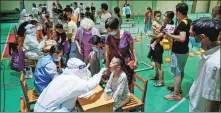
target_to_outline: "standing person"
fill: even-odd
[[[151,30],[152,21],[153,17],[152,10],[149,6],[147,9],[147,12],[145,13],[144,24],[145,24],[144,31],[145,33],[149,33],[147,32]]]
[[[74,15],[77,19],[77,25],[79,28],[80,24],[80,19],[81,21],[80,12],[80,8],[78,6],[77,2],[74,2],[75,11],[74,9]]]
[[[125,11],[126,5],[125,3],[122,9],[122,16],[126,17],[124,16],[126,16]]]
[[[85,14],[85,18],[88,18],[91,19],[94,23],[95,21],[94,15],[90,12],[90,8],[88,7],[86,7],[85,10],[86,10]]]
[[[33,5],[32,12],[32,14],[34,18],[38,19],[39,10],[36,5],[35,3],[31,4]]]
[[[55,3],[54,1],[52,5],[53,6],[52,9],[52,15],[54,24],[57,23],[58,19],[58,9],[56,4]]]
[[[189,111],[192,112],[219,112],[220,108],[220,55],[221,47],[219,43],[217,41],[218,36],[219,38],[219,33],[221,30],[221,26],[219,22],[218,24],[218,21],[210,19],[200,19],[193,23],[193,24],[190,31],[192,36],[194,36],[196,42],[200,42],[201,44],[202,49],[206,52],[202,54],[200,58],[200,62],[198,68],[198,72],[192,85],[189,92],[190,102],[189,107]]]
[[[92,2],[91,5],[91,11],[93,15],[94,16],[95,16],[96,8]]]
[[[92,73],[93,70],[96,74],[100,69],[100,60],[104,61],[101,63],[104,64],[105,62],[105,38],[102,38],[96,35],[93,35],[89,41],[89,42],[92,46],[93,51],[89,54],[89,62],[87,66],[88,67],[90,67]]]
[[[60,61],[63,51],[61,47],[59,46],[52,46],[50,49],[49,54],[47,56],[43,56],[43,57],[39,59],[35,69],[34,76],[34,84],[36,92],[40,95],[42,92],[48,85],[53,79],[54,77],[58,75],[57,71],[57,67],[55,63],[56,61]]]
[[[64,21],[67,25],[67,38],[69,41],[70,46],[71,44],[71,52],[76,53],[77,52],[76,47],[75,37],[77,30],[77,26],[75,22],[68,17],[66,16],[64,16]],[[66,61],[70,58],[68,57],[72,58],[71,57],[76,57],[76,54],[75,54],[72,56],[71,55],[68,51],[66,56],[68,56],[66,60]]]
[[[80,15],[81,19],[83,19],[85,15],[84,16],[85,12],[85,8],[83,4],[84,3],[80,3]]]
[[[61,5],[62,4],[58,4],[58,15],[62,14],[63,13],[63,9]]]
[[[127,22],[128,24],[131,14],[131,10],[129,6],[129,4],[127,4],[127,7],[125,9],[126,19],[127,17]]]
[[[70,18],[71,18],[71,20],[75,22],[77,25],[77,18],[72,14],[72,10],[68,5],[68,7],[64,9],[65,15]]]
[[[107,33],[107,29],[105,27],[105,23],[107,19],[111,17],[111,15],[108,11],[108,5],[106,3],[102,3],[101,5],[101,9],[102,13],[100,19],[101,17],[100,22],[100,31],[101,35],[106,34]]]
[[[171,100],[180,100],[182,99],[180,95],[181,88],[181,84],[184,76],[184,71],[186,62],[188,58],[189,46],[188,47],[190,33],[189,33],[191,22],[191,20],[187,18],[188,9],[188,5],[185,3],[180,3],[176,5],[176,16],[179,20],[180,22],[173,32],[173,34],[170,34],[170,32],[166,32],[167,36],[173,39],[172,53],[171,58],[170,71],[174,76],[174,87],[172,86],[167,87],[171,90],[175,90],[169,95],[165,96],[166,99]]]
[[[133,84],[132,82],[134,78],[133,79],[134,70],[137,66],[137,58],[136,51],[134,47],[133,39],[131,35],[128,31],[126,31],[119,29],[119,20],[115,17],[110,17],[105,23],[105,27],[107,28],[109,33],[107,37],[106,38],[105,54],[106,60],[106,67],[108,67],[110,63],[110,62],[114,56],[120,56],[124,58],[125,64],[127,64],[124,68],[128,70],[125,72],[127,76],[129,85],[130,85],[130,91],[133,92]],[[131,61],[135,61],[132,64],[132,66],[129,66]],[[107,74],[111,73],[107,71]]]
[[[174,17],[174,12],[172,11],[167,11],[164,15],[164,24],[160,30],[160,33],[154,36],[152,36],[154,42],[156,40],[161,40],[159,41],[157,41],[156,46],[155,44],[154,48],[150,47],[151,50],[150,51],[149,58],[154,61],[155,65],[156,63],[155,72],[155,76],[150,79],[151,80],[159,80],[159,82],[153,86],[157,87],[161,87],[164,86],[164,74],[162,66],[163,60],[163,52],[164,52],[163,48],[160,44],[160,41],[162,41],[163,37],[164,37],[164,33],[163,30],[166,26],[167,24],[172,25],[174,25],[173,19]]]
[[[215,6],[217,7],[213,8],[212,15],[214,20],[215,19],[221,20],[221,6]]]
[[[77,29],[76,38],[76,42],[78,50],[79,56],[79,58],[87,64],[88,64],[89,60],[89,55],[92,50],[92,47],[90,43],[89,42],[89,41],[93,35],[97,35],[99,36],[100,34],[98,30],[93,26],[95,26],[94,22],[91,19],[85,18],[81,21],[81,24],[79,28]],[[93,71],[92,74],[94,74]]]
[[[115,15],[115,17],[119,19],[119,28],[121,28],[122,23],[123,19],[122,21],[122,16],[120,14],[120,8],[119,7],[115,7],[114,9]]]

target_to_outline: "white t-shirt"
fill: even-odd
[[[101,32],[107,32],[106,28],[105,27],[105,21],[112,16],[111,15],[109,12],[105,14],[102,13],[100,21]]]
[[[38,8],[34,8],[33,6],[32,11],[33,16],[34,14],[38,14],[39,10]]]
[[[220,101],[220,53],[221,47],[219,46],[216,47],[206,51],[205,53],[201,55],[201,58],[200,63],[198,68],[198,72],[193,84],[192,85],[189,92],[189,96],[190,100],[189,109],[190,112],[205,112],[207,107],[208,103],[209,100],[216,101]]]
[[[77,19],[78,15],[79,17],[78,21],[80,21],[80,8],[78,6],[74,11],[74,15]]]
[[[75,40],[75,35],[77,30],[77,26],[75,22],[71,20],[68,24],[67,31],[68,34],[70,34],[71,32],[72,36],[67,38],[70,39],[73,41]]]

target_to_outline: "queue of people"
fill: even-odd
[[[61,5],[53,3],[53,20],[51,20],[52,15],[49,14],[46,7],[41,6],[38,10],[35,3],[32,10],[35,20],[25,20],[21,18],[21,23],[18,31],[20,35],[24,37],[23,50],[27,59],[38,60],[34,74],[34,83],[35,89],[39,96],[34,108],[34,112],[52,112],[50,111],[67,112],[72,111],[78,96],[82,95],[91,91],[100,83],[101,79],[108,80],[105,90],[112,90],[114,102],[113,110],[117,111],[130,100],[130,93],[134,93],[134,78],[135,70],[138,66],[138,60],[132,36],[130,32],[121,29],[122,22],[122,18],[119,7],[114,8],[114,16],[109,13],[107,3],[101,3],[101,14],[97,14],[101,17],[100,24],[100,29],[95,27],[95,8],[92,2],[91,7],[86,7],[84,12],[84,7],[83,3],[78,7],[77,1],[72,4],[67,6],[63,10]],[[163,97],[168,100],[182,100],[181,94],[182,92],[181,84],[184,77],[184,70],[188,58],[189,48],[189,36],[195,37],[196,43],[201,43],[201,47],[206,51],[201,58],[197,76],[190,90],[190,111],[215,111],[218,109],[217,104],[220,100],[220,90],[217,88],[220,87],[220,63],[216,61],[220,60],[220,37],[221,33],[220,16],[220,7],[214,10],[214,19],[200,19],[193,22],[187,17],[188,9],[187,4],[183,3],[176,4],[176,14],[172,11],[166,11],[163,20],[161,19],[162,15],[160,11],[154,11],[149,7],[146,12],[144,21],[145,27],[145,33],[152,29],[151,37],[152,37],[150,49],[148,56],[156,64],[155,69],[155,76],[151,77],[150,80],[160,80],[153,86],[158,87],[162,87],[165,85],[164,80],[164,71],[162,67],[164,50],[162,46],[161,41],[165,38],[171,41],[172,46],[171,61],[169,69],[174,78],[174,85],[167,87],[173,92],[170,94]],[[43,51],[47,45],[47,40],[54,40],[57,44],[50,47],[48,55],[44,55]],[[172,34],[166,27],[168,25],[174,25],[173,19],[175,15],[179,22]],[[131,13],[128,3],[123,12],[129,21]],[[62,61],[62,67],[61,74],[59,75],[56,62]],[[41,35],[42,39],[38,41],[38,35],[36,35],[38,30],[43,32]],[[101,69],[100,60],[107,67]],[[24,9],[20,17],[27,15]],[[99,35],[106,35],[104,38]]]

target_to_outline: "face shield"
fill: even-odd
[[[70,74],[74,76],[76,76],[80,78],[85,80],[89,80],[90,77],[91,79],[91,73],[88,69],[85,63],[80,60],[81,59],[74,58],[70,58],[67,63],[67,68],[64,69],[63,74],[67,74],[70,75]]]

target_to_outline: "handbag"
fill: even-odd
[[[133,58],[130,62],[129,60],[129,64],[128,62],[127,64],[125,60],[125,64],[126,64],[131,68],[129,69],[133,70],[135,69],[134,65],[135,61]],[[113,39],[111,39],[112,43],[114,46],[114,47],[120,56],[120,57],[124,58],[123,57],[116,45],[113,41]],[[131,50],[130,52],[130,53],[132,57]]]
[[[11,61],[11,67],[12,69],[20,72],[20,71],[24,71],[24,52],[22,51],[16,52],[18,51],[14,51],[12,52]]]

